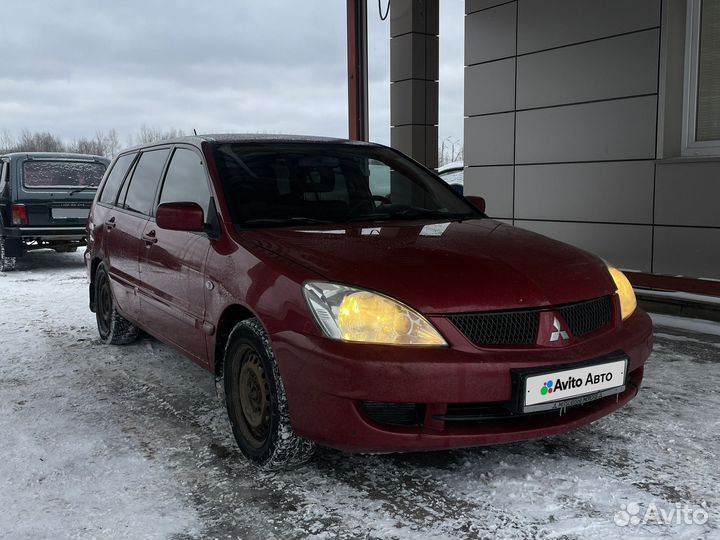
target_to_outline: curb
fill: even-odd
[[[653,313],[720,322],[720,298],[715,301],[712,297],[706,301],[696,298],[662,296],[651,290],[636,289],[636,295],[639,305],[647,312]]]

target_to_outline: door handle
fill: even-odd
[[[105,222],[105,225],[108,231],[116,227],[115,221],[115,217],[114,216],[109,219],[109,220]]]
[[[143,233],[142,238],[148,246],[157,243],[158,240],[156,236],[156,230],[152,230],[147,233],[148,234],[144,234]]]

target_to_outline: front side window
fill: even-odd
[[[97,188],[101,181],[106,169],[106,164],[97,162],[62,161],[40,160],[30,160],[23,163],[22,171],[23,185],[28,188],[46,188],[64,189]]]
[[[153,206],[157,189],[164,166],[170,151],[169,149],[162,149],[143,152],[133,172],[123,205],[126,209],[141,213],[148,216],[152,214]]]
[[[194,202],[201,206],[207,218],[211,195],[203,162],[200,156],[192,150],[180,148],[174,152],[167,171],[160,198],[160,203],[183,202]]]
[[[478,212],[442,182],[411,161],[390,150],[379,147],[332,144],[325,145],[296,143],[246,145],[248,144],[219,144],[215,149],[218,168],[233,221],[243,228],[279,226],[307,223],[334,223],[418,219],[452,219],[479,216]]]
[[[122,156],[118,157],[106,181],[99,199],[101,203],[114,204],[117,199],[117,194],[121,184],[127,173],[130,166],[135,158],[136,154],[127,154]]]
[[[689,0],[687,25],[684,114],[683,132],[684,136],[683,155],[694,155],[720,154],[720,0]]]

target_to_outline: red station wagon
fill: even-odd
[[[266,468],[289,467],[308,460],[317,444],[355,452],[392,452],[470,447],[536,438],[565,432],[603,417],[627,403],[638,391],[652,343],[651,319],[638,307],[627,277],[594,255],[554,240],[487,218],[481,198],[463,198],[433,173],[395,150],[378,145],[331,139],[229,135],[187,137],[125,151],[114,160],[95,199],[88,224],[87,267],[90,279],[90,308],[96,313],[100,339],[109,344],[132,343],[141,329],[177,349],[214,374],[240,449],[250,460]]]

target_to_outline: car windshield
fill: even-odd
[[[478,211],[441,181],[414,163],[391,150],[381,147],[340,144],[277,143],[252,145],[227,143],[215,147],[216,160],[233,222],[244,228],[254,228],[308,224],[420,219],[455,220],[483,217]]]
[[[101,181],[106,169],[106,165],[98,162],[34,160],[23,163],[23,184],[29,188],[50,188],[91,189],[97,188]]]

